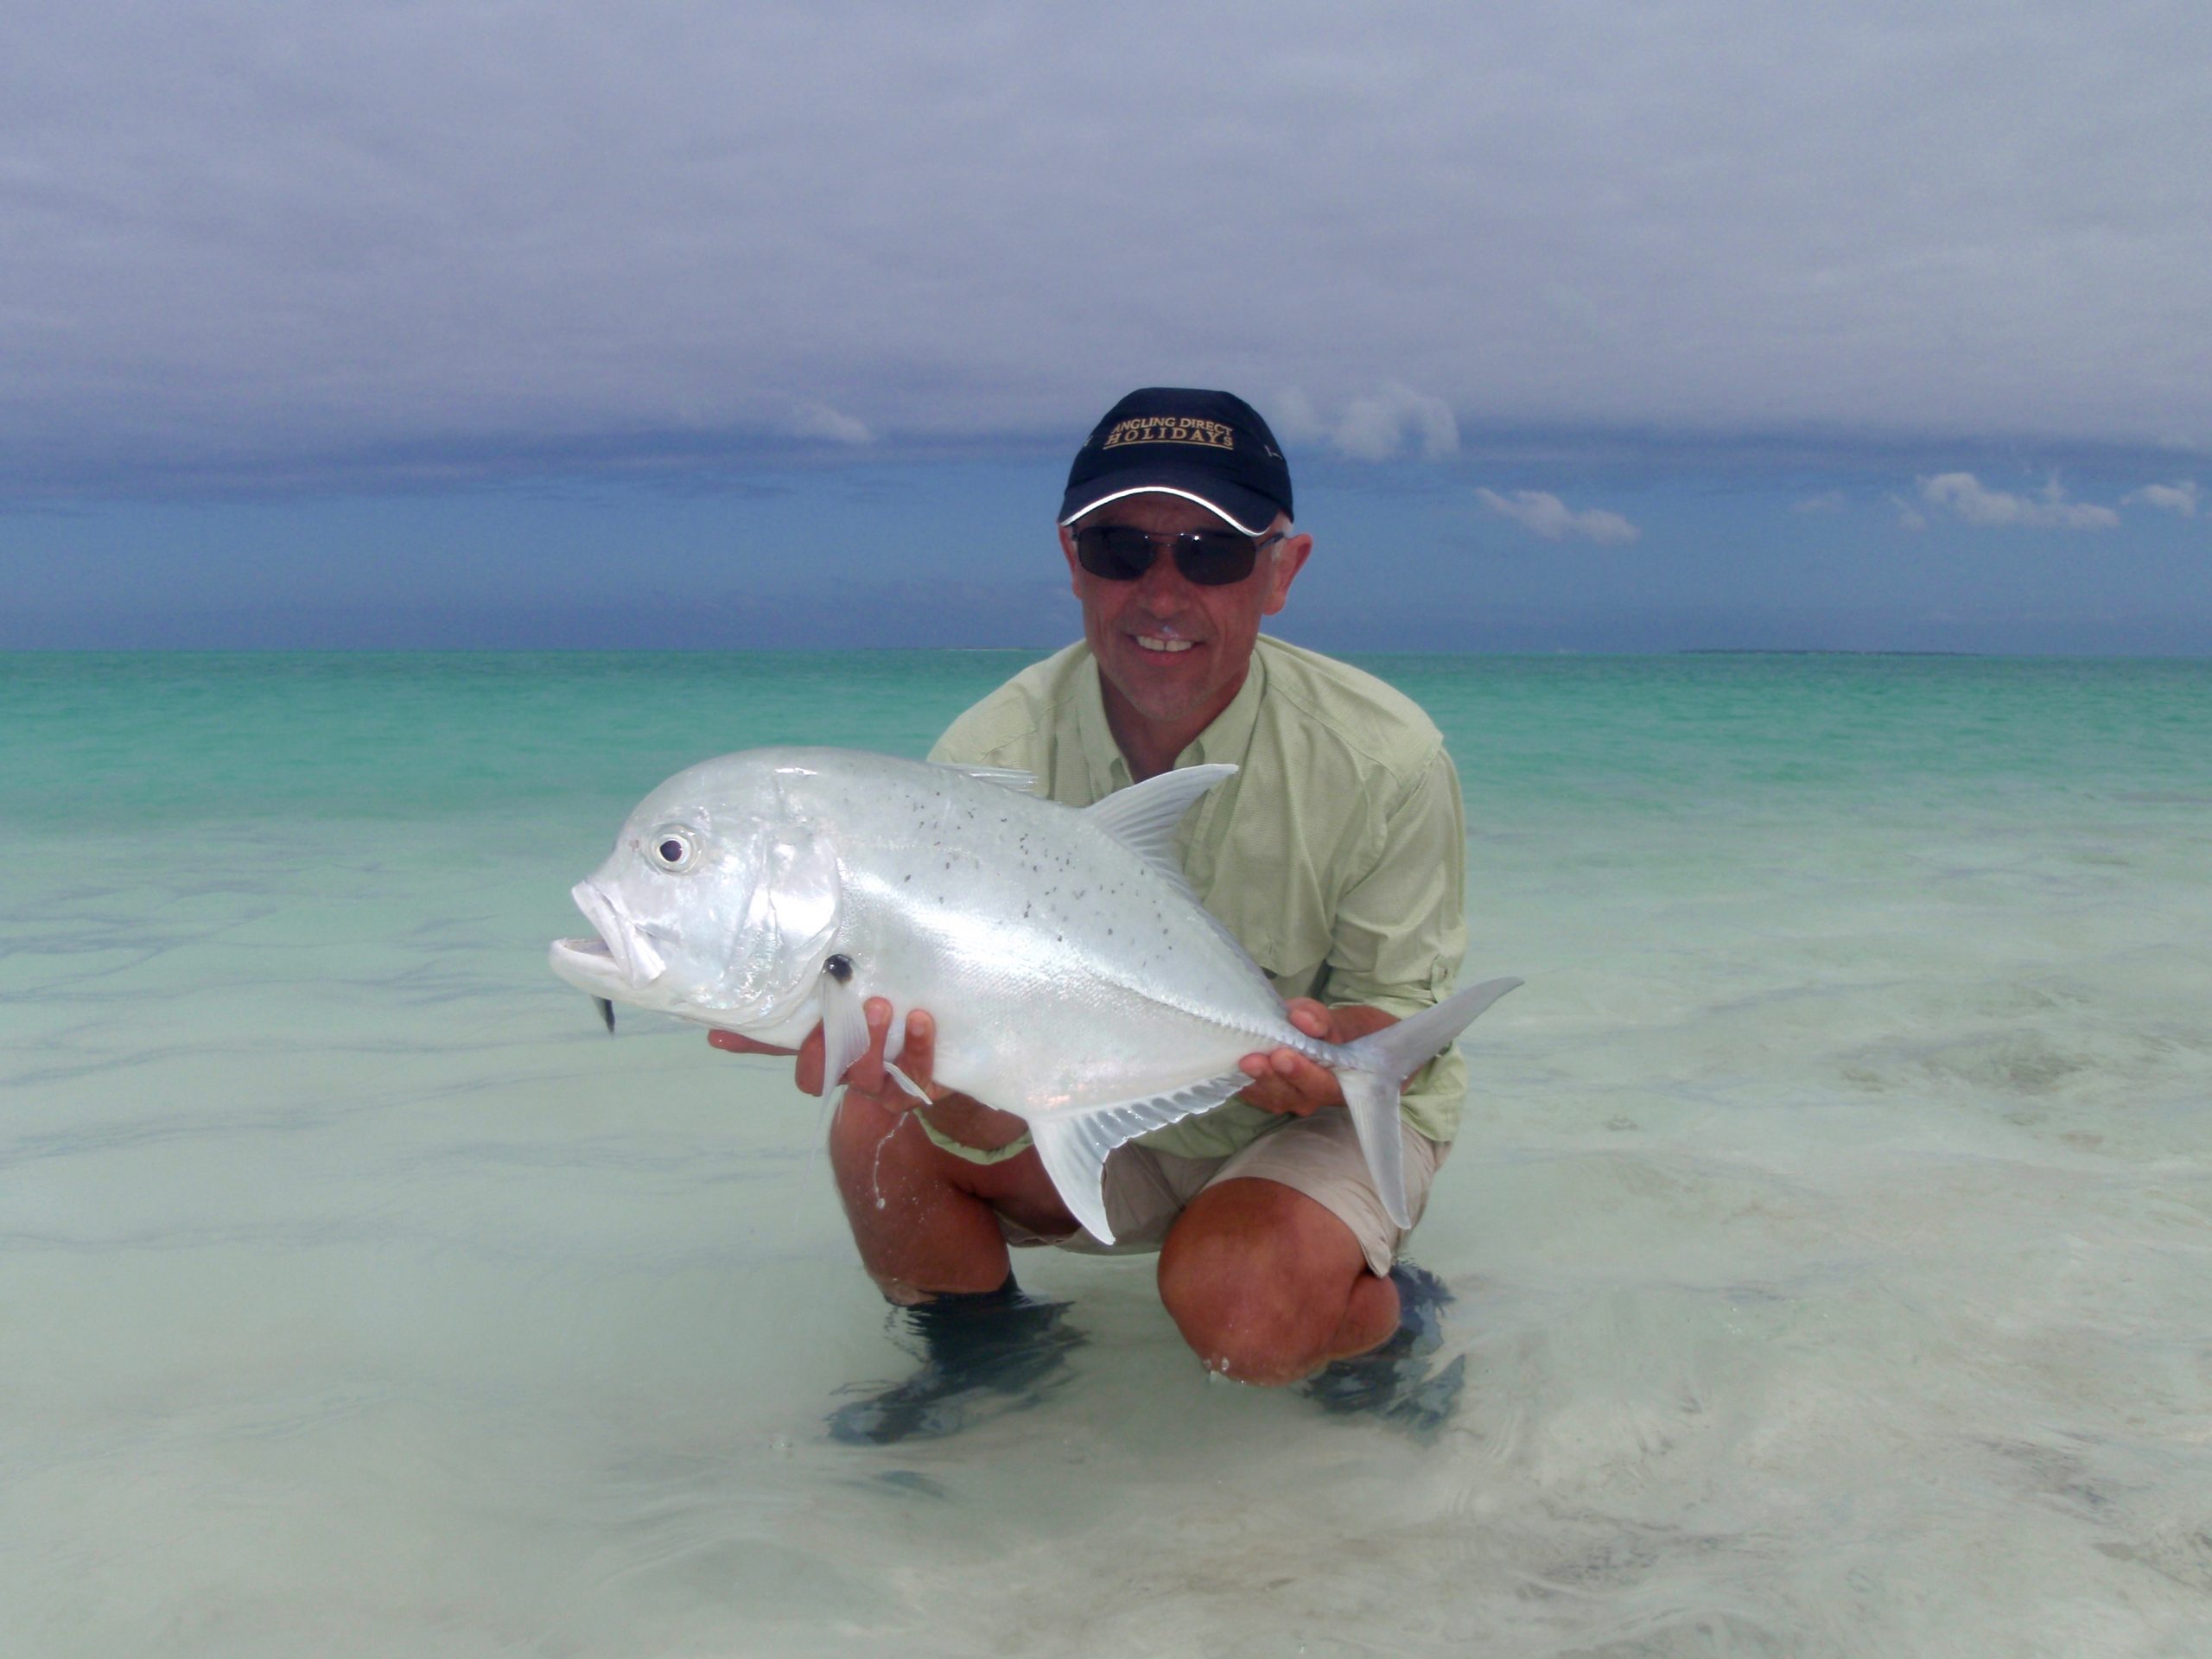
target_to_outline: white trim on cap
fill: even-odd
[[[1253,527],[1243,524],[1217,504],[1191,491],[1160,484],[1147,484],[1116,491],[1101,497],[1059,521],[1064,527],[1108,504],[1135,494],[1160,493],[1179,497],[1203,506],[1243,533],[1255,537],[1267,532],[1267,523]]]

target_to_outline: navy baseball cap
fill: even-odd
[[[1074,460],[1058,518],[1063,526],[1103,505],[1128,495],[1154,492],[1174,494],[1199,503],[1247,535],[1261,536],[1277,515],[1292,513],[1292,488],[1287,464],[1263,418],[1244,400],[1221,391],[1154,387],[1135,390],[1120,400],[1096,425]]]

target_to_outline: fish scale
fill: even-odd
[[[934,1081],[1025,1119],[1058,1193],[1084,1227],[1110,1243],[1101,1187],[1103,1159],[1126,1141],[1217,1104],[1245,1086],[1243,1055],[1286,1046],[1337,1071],[1385,1206],[1406,1225],[1395,1106],[1399,1084],[1517,980],[1491,981],[1351,1046],[1314,1040],[1292,1025],[1263,972],[1188,889],[1173,853],[1173,830],[1192,802],[1236,770],[1215,765],[1173,771],[1078,810],[1027,794],[1027,774],[931,765],[840,749],[751,750],[690,767],[650,794],[626,820],[610,858],[575,890],[600,938],[554,944],[553,969],[588,992],[790,1047],[823,1026],[827,1077],[836,1081],[868,1046],[862,1004],[878,995],[891,1003],[894,1033],[912,1009],[927,1009],[937,1021]]]

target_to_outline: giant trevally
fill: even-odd
[[[1320,1042],[1295,1028],[1262,971],[1188,888],[1173,852],[1175,827],[1195,800],[1237,769],[1216,764],[1167,772],[1080,810],[1034,797],[1028,774],[928,764],[836,748],[768,748],[732,754],[688,768],[650,793],[626,821],[611,856],[572,893],[599,937],[552,944],[553,970],[588,993],[790,1047],[823,1025],[826,1082],[836,1082],[868,1046],[863,1001],[879,995],[892,1004],[894,1042],[910,1009],[927,1008],[938,1021],[934,1080],[1025,1120],[1056,1190],[1084,1228],[1110,1243],[1100,1179],[1106,1155],[1128,1140],[1217,1105],[1248,1085],[1240,1057],[1285,1046],[1338,1073],[1368,1166],[1393,1220],[1407,1226],[1397,1111],[1400,1084],[1518,980],[1485,982],[1346,1046]]]

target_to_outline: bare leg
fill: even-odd
[[[1158,1270],[1161,1298],[1189,1344],[1207,1366],[1240,1381],[1273,1386],[1299,1382],[1333,1360],[1366,1352],[1388,1340],[1398,1325],[1399,1296],[1395,1284],[1370,1272],[1353,1233],[1323,1205],[1279,1182],[1251,1178],[1227,1180],[1205,1190],[1185,1211],[1166,1239]]]
[[[919,1343],[920,1366],[912,1376],[839,1407],[827,1420],[834,1439],[878,1445],[953,1433],[982,1414],[1033,1405],[1066,1379],[1067,1354],[1084,1338],[1064,1323],[1065,1304],[1031,1301],[1014,1287],[995,1205],[1046,1232],[1072,1229],[1033,1151],[982,1166],[945,1153],[925,1136],[912,1112],[887,1109],[878,1098],[855,1091],[842,1101],[830,1136],[833,1168],[863,1263],[887,1299],[904,1306],[897,1319]]]
[[[840,1104],[830,1136],[832,1167],[863,1266],[892,1301],[912,1304],[944,1292],[975,1293],[994,1290],[1007,1280],[1010,1261],[996,1217],[1001,1210],[1043,1232],[1072,1231],[1076,1224],[1061,1205],[1033,1149],[998,1163],[981,1166],[948,1154],[928,1139],[911,1112],[887,1110],[870,1096],[850,1092]]]

